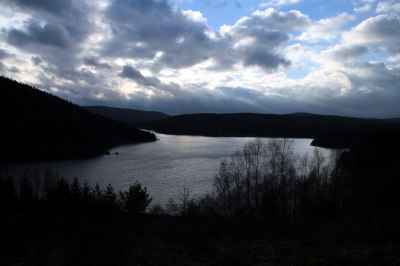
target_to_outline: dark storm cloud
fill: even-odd
[[[0,71],[4,71],[5,69],[5,67],[4,62],[3,64],[0,60]]]
[[[341,61],[346,61],[346,60],[355,58],[359,56],[361,56],[369,52],[369,49],[367,45],[363,44],[347,44],[345,45],[339,45],[334,47],[333,49],[324,51],[320,54],[323,56],[327,56],[330,60]]]
[[[0,49],[0,59],[4,59],[10,56],[6,50],[2,49]]]
[[[166,1],[126,1],[120,0],[113,2],[105,12],[113,27],[113,34],[112,39],[107,41],[102,48],[103,55],[114,56],[127,56],[131,58],[154,58],[157,52],[164,52],[155,64],[174,68],[189,67],[210,58],[211,54],[215,49],[213,41],[207,36],[206,32],[211,29],[202,21],[196,21],[187,16],[180,10]]]
[[[32,55],[31,60],[34,64],[35,65],[39,65],[43,62],[42,61],[39,57],[35,56],[33,56]]]
[[[184,16],[181,11],[175,8],[166,1],[154,1],[150,0],[142,1],[133,1],[120,0],[113,1],[105,13],[110,20],[114,28],[114,36],[122,40],[152,44],[161,45],[157,42],[161,40],[166,41],[166,44],[175,43],[179,37],[184,37],[191,34],[195,30],[202,32],[206,26],[201,24],[197,24]]]
[[[148,78],[143,76],[139,70],[137,70],[130,66],[126,65],[122,68],[124,69],[118,74],[119,77],[132,79],[133,80],[137,83],[141,85],[148,86],[157,86],[161,84],[160,80],[154,77],[150,77]]]
[[[236,63],[237,59],[232,56],[225,56],[221,55],[221,56],[214,58],[214,63],[212,66],[205,68],[209,71],[223,71],[231,69],[234,64]]]
[[[191,93],[187,90],[182,90],[180,85],[172,82],[167,84],[162,82],[156,77],[146,77],[142,75],[140,71],[128,65],[125,65],[122,70],[118,75],[118,76],[122,78],[126,78],[130,79],[134,81],[138,84],[144,86],[148,89],[152,90],[155,94],[154,97],[158,94],[168,93],[170,96],[174,96],[174,98],[185,97],[187,96],[192,97]],[[147,98],[148,95],[142,95],[142,97]],[[139,92],[134,92],[137,93]]]
[[[84,2],[73,2],[70,0],[56,0],[58,1],[50,0],[0,0],[3,3],[11,7],[25,12],[32,15],[32,17],[42,19],[49,22],[53,26],[57,24],[61,25],[76,42],[82,42],[93,29],[93,25],[89,21],[88,14],[92,9],[84,4]],[[50,34],[53,32],[48,32],[46,33]]]
[[[2,2],[7,2],[19,5],[24,7],[37,9],[41,9],[54,14],[58,15],[62,13],[71,8],[71,0],[19,0],[6,0]]]
[[[390,44],[388,44],[386,48],[387,52],[394,54],[396,54],[400,53],[400,41],[398,41],[398,42]]]
[[[31,43],[54,46],[61,48],[68,48],[72,43],[71,37],[66,29],[62,25],[47,23],[42,27],[35,22],[31,22],[27,27],[27,32],[21,30],[11,29],[7,34],[7,43],[18,47],[22,47],[27,45]]]
[[[241,59],[244,66],[257,66],[269,72],[275,70],[281,66],[286,67],[292,63],[278,52],[279,47],[289,40],[289,35],[284,31],[303,27],[309,24],[308,17],[296,11],[291,11],[287,13],[281,13],[272,9],[268,9],[264,11],[257,11],[250,16],[238,21],[229,31],[225,37],[227,40],[231,39],[237,42],[244,39],[252,39],[247,44],[243,45],[235,51],[234,56]]]
[[[171,5],[168,1],[155,1],[151,0],[140,1],[114,0],[104,13],[112,26],[112,36],[101,43],[102,47],[100,50],[101,56],[120,57],[136,59],[149,59],[153,60],[151,68],[155,73],[166,67],[176,69],[189,67],[211,59],[215,65],[208,68],[217,71],[224,71],[230,69],[235,63],[242,63],[246,66],[253,65],[269,71],[273,70],[282,65],[288,65],[289,61],[285,59],[275,51],[278,47],[289,40],[288,34],[282,31],[269,29],[265,26],[265,22],[258,17],[252,17],[222,36],[219,32],[213,32],[202,19],[195,19],[190,12],[183,12],[176,7]],[[254,44],[242,49],[233,49],[235,42],[249,37],[268,48],[268,51],[261,52]],[[300,17],[300,13],[294,13],[282,22],[283,15],[279,13],[280,22],[287,26],[289,19],[298,26],[304,17]],[[260,59],[256,59],[257,54],[263,57]]]
[[[20,73],[21,71],[17,68],[13,66],[10,68],[9,67],[9,71],[13,73]]]
[[[48,0],[35,1],[19,0],[14,1],[0,0],[12,10],[30,15],[30,18],[24,21],[23,27],[3,29],[4,37],[8,44],[35,55],[31,60],[34,65],[39,66],[36,70],[46,73],[45,75],[38,75],[45,85],[58,80],[57,84],[53,84],[53,87],[57,87],[60,82],[74,83],[76,88],[88,84],[92,85],[97,84],[101,84],[101,73],[96,74],[85,68],[81,68],[82,60],[82,52],[86,48],[82,45],[88,35],[94,33],[96,29],[94,25],[88,21],[91,14],[92,16],[93,8],[89,8],[84,1],[69,1],[62,0],[58,1]],[[98,67],[108,67],[99,63]],[[47,81],[46,76],[52,77]]]
[[[97,58],[91,57],[87,57],[89,58],[84,58],[83,61],[85,65],[92,66],[99,68],[103,68],[108,69],[112,67],[107,63],[100,63]]]
[[[46,66],[42,65],[40,66],[42,73],[46,73],[46,75],[42,75],[40,79],[43,79],[43,83],[47,84],[55,81],[51,80],[53,79],[48,79],[48,76],[55,77],[59,80],[61,80],[65,83],[74,83],[76,88],[76,89],[80,89],[82,86],[100,84],[100,85],[105,83],[104,76],[103,74],[93,72],[89,69],[83,67],[83,68],[76,69],[72,66],[69,66],[70,62],[65,61],[65,65],[60,64],[58,65],[50,65]],[[59,84],[54,84],[55,87],[59,86]],[[71,63],[75,63],[74,58]]]
[[[286,67],[290,65],[291,63],[290,61],[278,55],[273,53],[267,49],[263,46],[259,45],[254,45],[256,46],[251,47],[244,52],[245,56],[244,65],[247,66],[257,66],[262,68],[266,70],[276,69],[280,66]]]
[[[278,47],[285,42],[289,40],[289,36],[285,32],[274,30],[270,30],[265,28],[259,27],[250,27],[246,28],[242,28],[237,31],[238,34],[239,32],[242,36],[246,36],[253,37],[256,41],[257,43],[262,44],[270,48],[271,49]]]

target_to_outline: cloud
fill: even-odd
[[[118,74],[119,77],[132,79],[133,80],[137,83],[141,85],[148,86],[157,86],[161,83],[159,79],[155,77],[150,77],[148,78],[143,76],[140,71],[137,70],[130,66],[126,65],[122,68],[124,69]]]
[[[399,81],[400,83],[400,78],[395,69],[391,70],[387,68],[385,63],[381,62],[359,62],[356,61],[347,63],[347,73],[350,78],[357,88],[368,88],[372,91],[386,91],[380,94],[392,98],[400,98],[398,87]]]
[[[270,8],[264,11],[255,11],[251,16],[242,18],[234,25],[230,27],[226,26],[221,28],[220,33],[223,37],[223,41],[234,43],[233,58],[241,59],[243,66],[256,66],[268,72],[273,71],[281,67],[287,67],[292,63],[279,52],[279,48],[289,40],[289,35],[284,31],[299,29],[306,26],[309,22],[308,17],[297,11],[293,11],[282,13]],[[226,55],[226,51],[216,56],[217,60],[223,55]],[[230,63],[234,60],[226,60]]]
[[[267,9],[263,11],[256,10],[250,17],[243,18],[236,24],[243,25],[247,25],[251,24],[256,25],[270,29],[288,31],[295,30],[299,30],[303,29],[309,25],[310,21],[309,17],[296,10],[292,10],[288,12],[279,12],[272,8]]]
[[[17,68],[13,66],[11,67],[7,70],[13,73],[21,73],[21,71]]]
[[[22,7],[43,10],[52,13],[56,15],[60,15],[61,14],[72,7],[72,5],[71,0],[59,0],[55,1],[51,0],[42,0],[38,1],[32,0],[10,0],[7,2],[13,3]]]
[[[60,48],[67,48],[71,46],[72,41],[71,37],[66,29],[62,25],[47,23],[42,27],[35,22],[30,22],[26,28],[26,32],[22,30],[12,29],[8,31],[7,36],[7,43],[19,47],[23,47],[32,43],[35,44],[54,46]]]
[[[250,38],[252,43],[256,43],[261,44],[267,46],[270,50],[278,47],[289,40],[289,37],[287,33],[281,31],[273,30],[248,23],[240,25],[239,27],[232,28],[232,30],[228,33],[240,43],[241,40],[245,40]]]
[[[163,111],[170,114],[205,112],[241,112],[286,113],[302,111],[314,113],[336,114],[369,117],[383,117],[394,116],[400,113],[400,94],[398,90],[400,63],[400,24],[395,1],[354,1],[358,14],[340,13],[331,17],[322,17],[327,13],[319,13],[317,21],[310,19],[317,16],[305,9],[282,12],[273,8],[256,11],[216,30],[208,26],[207,20],[200,11],[180,9],[167,0],[112,0],[90,1],[60,0],[56,5],[54,1],[0,0],[2,30],[0,34],[0,71],[18,80],[35,86],[82,105],[104,105],[137,109]],[[265,4],[279,8],[298,1],[271,1]],[[241,14],[249,11],[237,1],[225,1],[233,8],[244,8],[236,11]],[[382,14],[362,20],[367,14],[367,6]],[[224,1],[203,1],[213,8]],[[355,26],[347,28],[351,21]]]
[[[354,8],[354,11],[359,13],[366,12],[370,11],[371,9],[371,5],[368,4],[357,8]]]
[[[272,1],[265,2],[267,1],[263,1],[258,5],[261,7],[275,6],[280,7],[284,6],[291,5],[301,2],[301,0],[272,0]]]
[[[324,99],[328,99],[334,97],[343,97],[347,95],[352,89],[353,85],[351,81],[348,76],[340,72],[325,71],[319,70],[321,71],[315,71],[311,73],[297,83],[297,96],[305,100],[312,101],[319,101]],[[304,99],[304,97],[309,98]]]
[[[113,32],[109,39],[103,42],[102,54],[107,56],[136,58],[138,57],[152,59],[159,53],[161,54],[156,63],[170,67],[177,68],[192,66],[209,58],[210,51],[214,51],[213,42],[207,34],[210,29],[205,23],[205,20],[198,14],[194,12],[183,12],[171,5],[165,1],[113,1],[107,9],[105,13],[107,17],[112,25]]]
[[[286,67],[290,65],[291,63],[290,61],[286,59],[275,54],[274,54],[263,46],[259,45],[254,45],[256,46],[251,46],[246,48],[244,52],[245,56],[244,65],[247,66],[258,66],[268,71],[269,70],[278,68],[280,66]]]
[[[399,40],[400,26],[400,17],[396,14],[391,14],[389,15],[377,15],[379,16],[369,18],[356,26],[349,31],[344,33],[343,36],[344,41],[352,43],[380,43],[386,41],[395,39]]]
[[[386,48],[387,52],[391,53],[392,54],[400,54],[400,40],[396,41],[394,41],[390,43],[387,44],[385,48]]]
[[[191,67],[209,60],[217,64],[207,69],[226,70],[230,68],[236,63],[241,63],[246,66],[259,66],[266,70],[271,71],[281,65],[287,65],[288,61],[274,50],[288,40],[288,35],[279,29],[299,28],[308,22],[307,17],[296,11],[291,11],[286,14],[270,9],[264,12],[256,11],[251,17],[241,20],[227,30],[219,32],[214,32],[207,26],[206,21],[200,13],[191,11],[182,11],[164,1],[160,2],[152,1],[140,2],[114,1],[105,12],[112,23],[112,34],[103,43],[101,52],[102,56],[122,57],[134,59],[147,59],[152,61],[152,69],[156,72],[165,67],[176,69]],[[260,47],[253,51],[256,46],[247,44],[243,49],[234,49],[235,45],[249,38],[265,46],[266,52],[260,53]],[[260,54],[264,58],[270,60],[270,64],[261,59],[257,60],[253,58],[255,54]],[[243,42],[239,46],[243,48]]]
[[[383,2],[379,2],[376,8],[376,12],[381,13],[398,12],[400,12],[400,3],[393,1],[385,1]]]
[[[34,65],[39,65],[43,62],[42,61],[39,57],[35,56],[32,56],[31,58],[31,62],[32,61]]]
[[[321,40],[325,40],[329,41],[335,38],[340,34],[341,28],[343,25],[355,19],[355,17],[346,13],[342,13],[336,17],[324,19],[311,23],[309,27],[296,38],[298,40],[310,42],[315,42]]]
[[[0,59],[4,59],[10,56],[8,52],[4,49],[0,49]]]
[[[329,60],[330,61],[337,61],[343,63],[345,62],[366,54],[370,51],[367,45],[361,44],[340,44],[342,45],[337,45],[330,49],[325,50],[321,54],[321,56]]]
[[[102,63],[99,62],[98,59],[97,59],[93,57],[86,57],[88,58],[84,58],[83,61],[85,65],[92,66],[99,68],[109,69],[112,67],[109,64],[104,62]]]
[[[93,24],[89,22],[88,13],[94,10],[94,6],[86,5],[84,1],[60,0],[56,1],[50,0],[42,0],[38,1],[28,0],[4,0],[3,3],[18,12],[25,12],[31,15],[33,19],[39,18],[43,21],[53,21],[49,26],[63,27],[76,42],[82,42],[93,30]]]
[[[352,71],[341,71],[327,70],[315,71],[311,73],[304,78],[293,84],[293,91],[298,99],[313,105],[312,109],[316,110],[320,109],[323,113],[344,114],[348,116],[365,117],[380,117],[395,110],[400,111],[400,107],[395,104],[396,101],[400,101],[400,95],[396,84],[400,81],[400,77],[393,72],[387,69],[384,64],[367,62],[363,63],[354,61],[348,63],[346,67]]]

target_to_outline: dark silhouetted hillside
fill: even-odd
[[[147,122],[163,119],[170,117],[169,115],[160,112],[150,111],[145,111],[130,109],[121,108],[117,108],[102,106],[85,106],[83,107],[92,113],[99,114],[108,117],[121,122],[139,127],[142,123]]]
[[[4,77],[0,77],[0,118],[1,123],[0,154],[1,161],[21,160],[64,159],[88,157],[103,154],[108,148],[127,143],[155,140],[155,135],[100,115],[95,115],[84,109],[72,103],[53,95]]]
[[[241,113],[235,114],[189,114],[169,117],[169,118],[148,123],[144,128],[150,129],[160,133],[184,135],[223,136],[238,136],[271,137],[308,138],[315,138],[313,145],[322,147],[343,148],[350,147],[354,140],[365,134],[392,127],[399,127],[399,123],[395,123],[396,120],[384,119],[365,119],[348,117],[324,115],[316,115],[305,113],[300,113],[283,115],[269,114]]]

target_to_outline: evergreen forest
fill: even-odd
[[[100,115],[94,115],[85,109],[58,97],[35,88],[4,77],[0,77],[0,110],[1,132],[0,145],[1,149],[0,161],[45,160],[84,158],[104,154],[108,149],[122,144],[155,140],[155,135],[150,133]]]

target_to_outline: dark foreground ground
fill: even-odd
[[[359,222],[349,219],[294,222],[258,220],[229,220],[219,217],[180,217],[146,214],[134,214],[108,209],[94,208],[90,210],[53,210],[49,212],[47,207],[36,206],[12,219],[2,220],[0,227],[0,265],[7,265],[400,265],[400,246],[397,240],[399,234],[396,224],[373,222]]]

